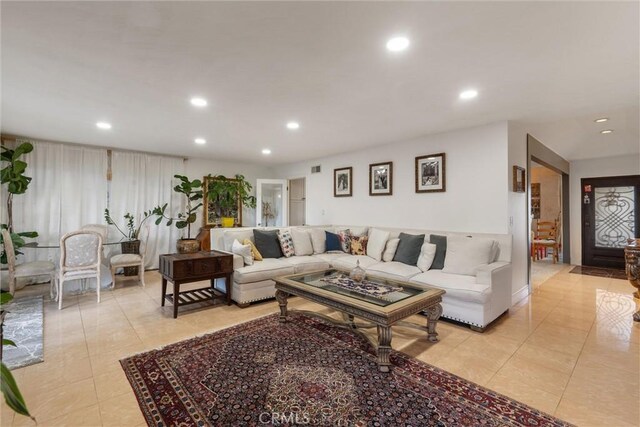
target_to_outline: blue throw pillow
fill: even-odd
[[[326,231],[325,230],[326,236],[326,250],[327,252],[332,251],[342,251],[342,246],[341,248],[340,240],[337,234]]]

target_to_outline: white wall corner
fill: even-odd
[[[529,288],[526,284],[512,295],[512,306],[516,304],[523,299],[529,295]]]

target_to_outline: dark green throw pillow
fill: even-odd
[[[440,235],[430,235],[430,243],[435,244],[436,246],[436,253],[432,264],[430,269],[443,269],[446,254],[447,244],[447,237]]]
[[[393,260],[404,263],[408,265],[417,265],[417,261],[420,255],[422,246],[424,242],[425,235],[415,235],[400,233],[399,238],[400,240],[395,254]]]
[[[263,258],[279,258],[284,256],[279,241],[277,230],[261,230],[253,229],[255,245]]]

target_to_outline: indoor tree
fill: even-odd
[[[175,218],[166,213],[167,203],[161,206],[155,207],[151,212],[158,217],[155,223],[158,225],[166,218],[166,225],[170,226],[174,224],[179,229],[187,228],[187,239],[191,239],[191,234],[190,230],[191,224],[196,221],[196,211],[203,205],[199,201],[203,199],[202,181],[197,179],[191,181],[186,176],[180,175],[173,175],[181,182],[174,187],[174,191],[185,196],[186,200],[185,208],[185,212],[179,212]]]

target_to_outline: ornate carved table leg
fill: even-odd
[[[378,337],[377,360],[379,367],[380,372],[389,372],[389,366],[391,365],[389,357],[391,349],[392,332],[390,326],[382,326],[378,325],[377,328]]]
[[[289,294],[285,292],[280,290],[276,290],[276,292],[275,296],[280,308],[280,316],[279,320],[282,324],[283,323],[287,321],[287,301]]]
[[[637,289],[633,295],[635,299],[640,299],[640,239],[628,239],[628,244],[625,248],[625,265],[627,277],[631,284],[633,286]],[[634,321],[640,322],[640,310],[634,313],[633,318]]]
[[[354,320],[354,316],[350,314],[346,314],[346,321],[347,325],[353,329],[356,329],[356,326]]]
[[[431,342],[435,342],[439,341],[438,337],[438,333],[436,331],[436,326],[439,319],[443,311],[441,304],[438,303],[426,310],[427,315],[427,319],[428,339]]]

